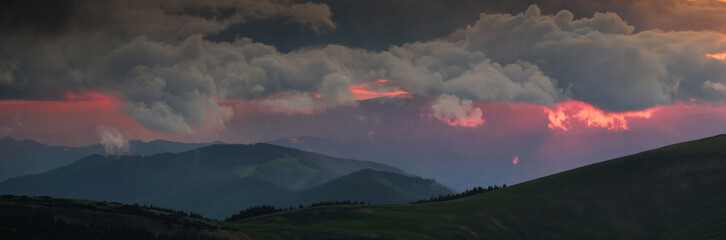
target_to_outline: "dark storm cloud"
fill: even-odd
[[[283,20],[271,21],[256,21],[252,24],[236,24],[217,35],[211,36],[210,39],[232,41],[238,35],[249,37],[257,41],[272,45],[285,52],[311,45],[337,44],[374,50],[386,50],[391,46],[417,41],[426,41],[445,36],[454,31],[476,22],[480,13],[502,13],[515,14],[525,11],[530,5],[535,4],[541,8],[543,14],[554,14],[564,9],[569,10],[577,18],[591,17],[598,12],[614,12],[635,28],[635,32],[657,29],[665,31],[695,31],[708,30],[726,32],[726,3],[713,0],[699,0],[695,1],[681,0],[605,0],[593,1],[571,0],[387,0],[321,0],[316,2],[328,5],[333,13],[332,19],[340,27],[336,30],[322,35]]]
[[[489,0],[485,1],[477,0],[349,0],[342,1],[336,0],[321,0],[316,2],[328,5],[333,13],[332,19],[339,28],[334,31],[321,35],[282,20],[276,21],[256,21],[252,24],[238,24],[233,26],[217,35],[210,36],[210,39],[232,41],[238,35],[246,36],[258,41],[275,46],[282,51],[287,52],[304,46],[315,45],[338,44],[347,46],[372,50],[386,50],[392,45],[399,45],[410,42],[430,40],[444,36],[477,20],[480,13],[485,12],[506,12],[517,13],[527,8],[530,3],[514,3],[510,1]]]
[[[63,31],[68,23],[73,10],[72,1],[68,0],[62,0],[54,1],[50,0],[44,1],[41,0],[15,1],[10,0],[0,3],[0,32],[5,34],[12,33],[33,33],[56,34]]]
[[[218,104],[218,99],[239,99],[254,103],[272,112],[292,114],[308,114],[333,107],[356,104],[349,86],[385,78],[397,81],[408,91],[427,96],[447,95],[461,103],[469,100],[484,101],[525,102],[550,106],[569,97],[609,110],[635,110],[671,103],[685,98],[721,101],[726,63],[705,57],[705,53],[726,51],[726,43],[718,43],[722,35],[711,32],[682,32],[638,31],[614,13],[599,13],[587,18],[577,18],[569,10],[550,15],[533,6],[518,14],[480,14],[477,20],[444,38],[407,43],[376,51],[340,45],[325,45],[286,52],[248,38],[236,38],[228,42],[205,38],[241,23],[256,19],[286,19],[324,35],[323,30],[341,31],[347,25],[333,21],[327,4],[258,1],[218,1],[214,2],[162,1],[150,3],[142,1],[119,1],[96,13],[71,14],[71,19],[59,33],[42,37],[11,30],[0,41],[0,97],[29,99],[62,98],[66,92],[99,91],[112,94],[127,103],[121,108],[133,118],[153,130],[170,132],[191,131],[199,127],[221,125],[233,115],[231,108]],[[91,9],[102,3],[82,2],[81,6]],[[78,19],[99,19],[98,23],[87,23]],[[375,39],[384,33],[360,39]]]
[[[197,69],[194,60],[200,58],[199,44],[194,44],[194,39],[202,40],[197,36],[216,33],[232,25],[252,20],[271,19],[283,19],[320,33],[331,30],[336,27],[330,18],[332,14],[326,5],[288,1],[255,0],[235,1],[97,1],[76,0],[72,1],[3,1],[0,55],[0,99],[62,99],[67,92],[79,92],[93,90],[118,93],[121,99],[127,101],[124,109],[129,115],[150,128],[161,131],[189,131],[192,127],[222,122],[230,113],[213,102],[217,89],[205,69]]]
[[[253,0],[179,1],[167,0],[145,1],[136,0],[126,1],[117,0],[107,1],[77,0],[60,0],[56,1],[44,0],[9,0],[3,2],[0,11],[3,20],[0,24],[0,31],[6,34],[27,34],[48,35],[72,32],[103,31],[114,31],[118,33],[156,35],[163,38],[183,36],[193,33],[214,33],[225,29],[230,25],[259,19],[282,18],[320,32],[335,28],[335,24],[330,19],[331,13],[327,5],[307,2],[299,3],[291,1]]]
[[[726,77],[725,62],[706,58],[704,53],[725,51],[724,44],[719,42],[723,35],[705,32],[670,32],[648,31],[633,34],[634,28],[612,13],[596,13],[593,17],[575,20],[571,11],[561,11],[554,15],[542,15],[537,7],[531,7],[525,13],[514,16],[506,14],[483,14],[476,24],[466,29],[465,39],[468,49],[484,51],[493,60],[506,63],[524,60],[538,65],[564,89],[569,97],[590,103],[605,110],[618,111],[638,110],[670,103],[685,96],[703,96],[702,86],[705,81],[716,79],[722,82]]]
[[[658,29],[666,31],[700,31],[705,30],[726,32],[726,2],[715,0],[616,0],[590,1],[563,0],[539,0],[533,2],[549,13],[553,13],[562,9],[567,9],[573,12],[578,16],[591,16],[597,12],[612,12],[616,13],[628,22],[636,27],[636,31]]]

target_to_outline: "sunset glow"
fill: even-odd
[[[165,133],[151,130],[125,112],[123,108],[126,101],[117,99],[111,95],[93,91],[71,92],[64,94],[62,100],[0,100],[0,133],[18,139],[40,139],[45,143],[67,146],[80,146],[98,143],[97,128],[102,127],[117,128],[124,137],[148,141],[158,139],[166,139],[178,141],[199,141],[205,137],[211,140],[218,138],[213,131],[203,128],[196,129],[191,133]],[[236,105],[240,101],[230,100],[217,100],[220,105],[229,106]]]
[[[693,2],[706,1],[711,1],[709,0],[686,0],[689,2]],[[726,3],[726,0],[714,0],[717,2],[721,2]]]
[[[580,101],[569,101],[557,104],[556,109],[544,108],[550,122],[547,126],[551,129],[559,129],[564,131],[568,131],[572,124],[573,119],[582,122],[585,126],[595,128],[604,128],[610,131],[629,130],[628,121],[629,118],[641,118],[648,119],[652,117],[653,112],[657,111],[657,108],[640,111],[622,112],[618,113],[606,112],[591,105]]]
[[[101,125],[122,127],[126,131],[133,131],[136,137],[141,138],[147,137],[153,134],[140,124],[118,109],[124,103],[115,100],[111,97],[97,92],[87,92],[83,93],[67,93],[64,100],[37,101],[17,100],[6,100],[0,101],[0,126],[5,134],[13,134],[18,138],[37,138],[45,141],[62,143],[66,145],[77,145],[93,143],[97,138],[95,134],[96,127]]]
[[[67,92],[64,97],[65,97],[65,100],[74,101],[92,101],[109,102],[113,102],[114,100],[111,96],[107,95],[94,91],[84,91],[86,92],[79,93]]]
[[[721,60],[726,60],[726,52],[721,52],[723,53],[711,54],[706,54],[704,55],[710,58]]]
[[[355,100],[363,100],[376,98],[383,97],[393,97],[409,95],[410,93],[402,90],[398,87],[392,84],[390,80],[384,79],[379,79],[373,82],[368,82],[355,85],[349,87],[350,91],[354,94]]]
[[[74,103],[84,102],[87,104],[93,104],[100,107],[107,108],[110,110],[117,110],[118,108],[124,102],[116,100],[112,97],[108,95],[103,94],[96,91],[87,91],[79,93],[67,92],[64,97],[67,102],[72,105]],[[63,101],[53,101],[58,103]]]

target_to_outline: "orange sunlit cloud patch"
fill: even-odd
[[[606,112],[587,103],[578,101],[566,101],[568,102],[558,103],[555,109],[545,107],[544,110],[548,117],[549,122],[548,127],[551,129],[559,129],[563,131],[567,131],[571,128],[573,119],[582,122],[586,127],[599,128],[604,128],[610,131],[614,131],[629,130],[628,119],[635,118],[649,119],[658,108],[653,108],[641,111],[619,112],[620,113]]]
[[[726,52],[721,52],[723,53],[709,54],[705,54],[705,56],[711,58],[721,60],[726,60]]]
[[[704,1],[704,0],[686,0],[689,2],[693,2]],[[721,2],[726,3],[726,0],[714,0],[717,2]],[[709,0],[706,0],[707,1]]]
[[[375,81],[363,83],[351,86],[349,88],[351,92],[354,96],[356,100],[363,100],[376,98],[383,97],[397,97],[406,96],[410,94],[409,92],[402,90],[397,86],[390,81],[386,79],[379,79]]]

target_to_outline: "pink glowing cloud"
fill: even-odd
[[[689,2],[695,2],[702,1],[704,0],[686,0]],[[721,2],[726,3],[726,0],[714,0],[717,2]]]
[[[514,165],[518,164],[519,160],[520,161],[518,156],[514,156],[513,161],[512,161]]]
[[[16,126],[11,129],[6,127],[8,131],[0,132],[3,135],[11,135],[18,138],[42,139],[51,142],[58,142],[67,145],[74,145],[94,143],[99,140],[95,131],[99,125],[114,126],[124,129],[147,133],[151,132],[126,114],[118,110],[125,103],[109,95],[94,91],[87,91],[80,93],[66,93],[63,100],[36,101],[16,100],[0,100],[0,119],[8,119],[12,116],[22,116],[22,126]],[[17,125],[4,122],[0,120],[0,126]],[[138,134],[139,139],[146,134]]]
[[[383,97],[400,97],[409,95],[410,93],[402,90],[394,84],[389,80],[385,79],[379,79],[373,82],[368,82],[355,85],[349,87],[349,89],[354,96],[356,100],[363,100],[376,98]]]
[[[711,58],[719,60],[726,60],[726,52],[722,52],[722,53],[709,54],[705,54],[705,56]]]
[[[628,119],[633,118],[639,118],[648,119],[652,117],[653,112],[657,111],[658,107],[640,111],[621,112],[617,113],[610,112],[606,112],[591,105],[584,102],[571,100],[566,102],[558,103],[555,109],[544,107],[544,111],[548,118],[549,122],[548,127],[551,129],[559,129],[567,132],[571,127],[572,119],[582,122],[585,126],[595,128],[604,128],[610,131],[614,131],[629,130]]]
[[[66,94],[63,100],[46,101],[0,100],[0,137],[9,136],[19,139],[42,139],[49,143],[71,145],[98,143],[97,126],[114,127],[128,139],[152,140],[161,138],[169,140],[198,142],[203,141],[257,141],[271,138],[318,134],[317,130],[289,133],[290,129],[304,129],[326,119],[339,119],[341,113],[350,111],[317,112],[313,115],[276,115],[262,109],[257,103],[265,98],[248,100],[228,99],[216,99],[217,104],[233,109],[234,115],[224,131],[200,130],[190,133],[167,133],[150,130],[121,110],[125,102],[116,98],[111,94],[90,91]],[[451,126],[464,129],[469,133],[485,135],[489,137],[523,136],[549,129],[552,136],[567,136],[571,139],[584,132],[615,135],[626,130],[633,132],[649,131],[658,132],[672,132],[676,135],[691,132],[702,132],[726,121],[726,107],[697,101],[677,103],[641,111],[609,113],[586,103],[577,101],[562,102],[552,107],[544,107],[527,103],[488,102],[484,103],[471,101],[448,95],[442,95],[428,103],[424,101],[406,101],[416,108],[415,115],[396,115],[397,118],[408,118],[436,120],[433,124],[443,123],[439,129],[447,129]],[[383,130],[364,129],[358,136],[373,138],[390,134]],[[300,93],[316,101],[315,93]],[[392,119],[380,115],[383,124]],[[265,123],[265,130],[259,130],[261,121]],[[452,134],[459,134],[463,131],[452,131]],[[268,99],[273,99],[281,96],[275,95]],[[349,126],[342,123],[337,127]],[[283,119],[273,121],[269,119]],[[374,104],[387,104],[383,102]]]
[[[352,94],[352,98],[348,99],[345,98],[341,99],[318,92],[287,91],[274,94],[256,99],[248,100],[226,99],[216,99],[217,104],[224,107],[232,107],[236,109],[244,108],[248,112],[275,113],[279,113],[287,115],[309,115],[325,111],[327,109],[333,108],[341,106],[354,105],[354,101],[364,100],[383,97],[392,97],[401,98],[410,96],[410,92],[405,91],[400,88],[398,83],[384,79],[377,79],[379,80],[353,85],[348,87],[349,93],[346,94]]]
[[[18,139],[32,139],[54,145],[79,146],[99,143],[99,138],[103,138],[99,132],[99,125],[109,129],[116,129],[112,132],[117,135],[121,134],[128,139],[150,140],[161,139],[188,142],[214,141],[219,140],[216,129],[197,129],[192,133],[163,133],[152,130],[130,117],[128,113],[121,110],[127,102],[117,98],[112,94],[95,91],[87,91],[83,92],[69,92],[63,95],[63,100],[30,101],[26,100],[0,100],[0,137],[9,136]]]

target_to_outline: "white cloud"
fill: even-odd
[[[726,85],[720,82],[717,82],[707,81],[703,83],[703,87],[705,91],[710,91],[720,94],[726,95]]]
[[[431,103],[429,110],[429,117],[436,119],[452,126],[463,127],[477,127],[485,123],[485,121],[482,116],[482,112],[480,108],[474,106],[471,100],[460,100],[458,97],[449,95],[441,94],[436,100]]]
[[[17,64],[11,61],[0,61],[0,84],[8,85],[12,84],[14,80],[13,73],[17,68]]]
[[[104,147],[107,154],[122,154],[129,151],[130,146],[128,141],[119,130],[114,127],[110,127],[99,125],[96,129],[97,135],[101,143]]]
[[[23,125],[22,117],[22,113],[20,112],[18,112],[14,114],[13,117],[15,125],[15,126],[20,127],[24,126]]]
[[[291,92],[260,100],[257,104],[263,112],[282,113],[290,115],[301,114],[308,115],[316,112],[318,106],[313,98],[310,94],[297,92]]]

